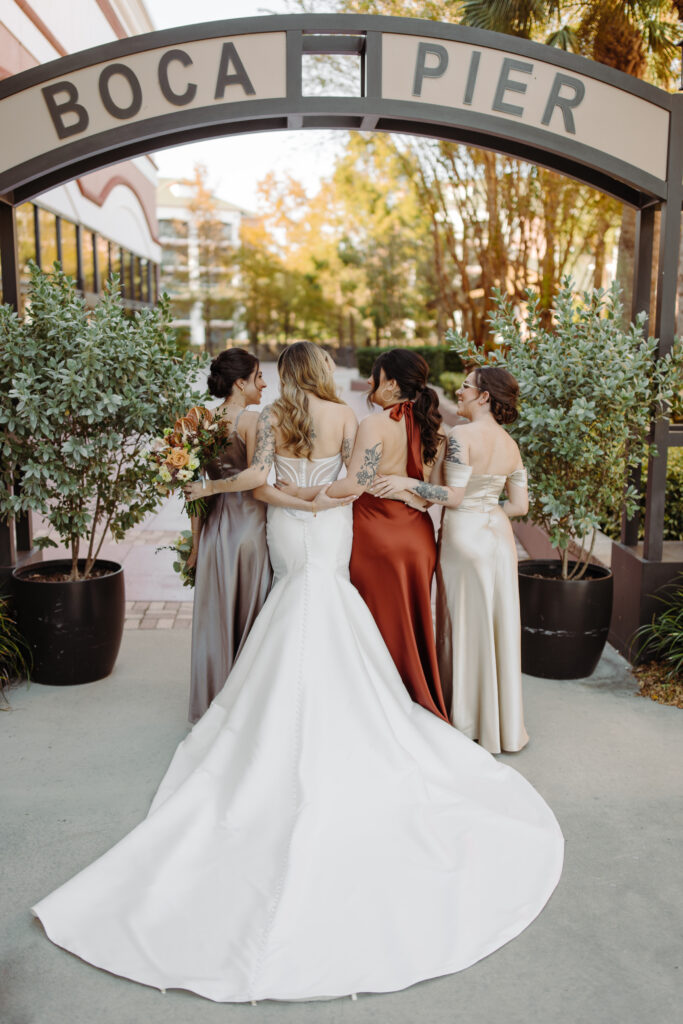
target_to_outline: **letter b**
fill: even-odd
[[[89,124],[89,116],[85,107],[77,102],[78,98],[78,90],[72,82],[63,81],[45,86],[41,89],[51,118],[59,139],[62,140],[86,130]],[[64,117],[68,114],[75,114],[77,119],[73,124],[65,124]],[[66,93],[66,98],[59,103],[56,97],[61,93]]]

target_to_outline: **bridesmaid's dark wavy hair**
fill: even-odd
[[[425,462],[430,463],[434,461],[440,444],[439,429],[442,419],[439,409],[439,399],[435,390],[428,386],[429,366],[427,362],[420,354],[407,349],[391,349],[379,355],[373,365],[371,373],[373,384],[369,397],[371,401],[380,383],[380,371],[384,369],[387,380],[395,380],[399,386],[402,399],[413,400],[413,408],[414,416],[419,428]]]
[[[491,412],[496,422],[503,425],[513,423],[518,417],[517,403],[519,394],[519,385],[516,379],[509,371],[502,367],[478,367],[474,370],[476,387],[489,393]]]
[[[211,363],[207,384],[210,394],[217,398],[225,398],[230,396],[236,381],[242,379],[246,380],[259,366],[259,360],[252,354],[242,348],[231,348],[220,353]]]

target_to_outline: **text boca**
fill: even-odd
[[[116,62],[105,66],[98,76],[99,99],[107,113],[118,120],[127,120],[134,117],[140,112],[143,102],[143,91],[138,77],[133,69],[124,63]],[[58,138],[62,140],[86,131],[90,122],[90,115],[73,81],[66,79],[42,87],[42,93]],[[186,50],[176,48],[164,52],[158,60],[157,77],[159,89],[165,100],[176,107],[182,107],[193,102],[197,93],[197,84],[187,80],[181,90],[171,82],[171,69],[175,64],[187,69],[195,62]],[[234,43],[226,40],[222,46],[213,99],[222,100],[229,85],[241,86],[245,97],[254,96],[256,91]],[[112,85],[117,79],[126,83],[130,93],[129,102],[124,105],[113,96]]]

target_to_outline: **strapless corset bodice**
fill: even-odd
[[[329,457],[316,459],[296,458],[276,455],[274,463],[278,478],[300,487],[323,486],[335,480],[339,474],[342,464],[341,453]]]
[[[456,487],[466,486],[464,498],[456,511],[479,512],[489,512],[496,508],[502,491],[508,479],[519,486],[526,486],[526,470],[518,469],[507,477],[503,474],[474,474],[470,466],[445,463],[445,478],[448,485]]]

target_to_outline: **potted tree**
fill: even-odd
[[[453,330],[446,335],[467,364],[505,364],[520,382],[520,416],[510,429],[520,447],[529,476],[530,495],[529,518],[544,528],[558,555],[557,559],[523,561],[519,566],[523,671],[540,677],[579,678],[592,674],[607,640],[612,608],[612,577],[609,570],[591,561],[597,531],[612,518],[615,504],[623,500],[629,515],[634,513],[639,496],[627,482],[628,468],[639,464],[649,455],[648,435],[652,416],[665,414],[681,381],[683,349],[678,342],[669,356],[654,361],[655,340],[643,337],[644,315],[624,330],[618,287],[576,295],[570,279],[564,279],[557,297],[551,327],[542,326],[539,295],[529,290],[524,314],[520,318],[510,303],[498,291],[490,328],[499,345],[485,354]]]
[[[0,306],[0,421],[2,457],[0,476],[0,515],[8,518],[31,509],[42,514],[70,557],[32,563],[13,571],[17,623],[31,650],[34,680],[49,683],[80,683],[104,677],[112,671],[121,640],[125,608],[122,566],[98,558],[106,535],[118,541],[156,507],[161,498],[152,480],[147,457],[148,442],[198,398],[191,384],[197,368],[195,357],[177,355],[170,327],[169,305],[165,297],[157,307],[129,316],[120,299],[117,279],[113,276],[95,311],[88,311],[73,282],[57,265],[49,275],[31,264],[27,315],[21,320],[11,306]],[[47,535],[34,541],[40,549],[58,544]]]

